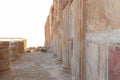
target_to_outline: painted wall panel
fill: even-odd
[[[120,80],[120,46],[112,45],[110,45],[109,48],[109,80]]]

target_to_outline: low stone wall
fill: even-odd
[[[25,52],[24,47],[24,41],[22,40],[20,41],[16,41],[18,42],[18,46],[19,52],[20,54]]]
[[[14,41],[15,42],[10,42],[9,46],[9,50],[10,58],[11,61],[16,60],[17,57],[19,57],[19,53],[18,50],[19,52],[18,47],[18,42]]]
[[[13,61],[17,59],[21,54],[25,53],[25,44],[24,40],[21,39],[21,40],[10,41],[9,47],[10,59]]]
[[[10,65],[9,56],[10,58],[9,53],[9,42],[7,41],[3,41],[1,42],[0,43],[0,71],[5,71],[10,69],[10,66],[9,63]]]
[[[11,69],[10,68],[10,61],[13,61],[17,59],[20,55],[21,54],[25,52],[26,44],[26,39],[20,38],[22,39],[14,38],[0,38],[0,71],[3,71]]]

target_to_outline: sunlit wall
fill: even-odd
[[[28,46],[27,44],[28,48],[30,46],[43,46],[44,44],[44,26],[47,16],[49,12],[49,9],[52,3],[52,0],[0,0],[0,37],[23,37],[27,38]]]

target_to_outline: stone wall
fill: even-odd
[[[10,69],[10,63],[11,61],[15,61],[18,57],[20,57],[21,54],[25,52],[26,46],[27,43],[25,42],[27,42],[26,39],[22,38],[0,38],[0,71],[5,71]]]
[[[53,3],[52,8],[51,6],[49,17],[50,17],[49,21],[50,21],[50,40],[48,44],[50,45],[50,49],[54,51],[57,55],[57,61],[61,63],[62,63],[64,71],[68,71],[71,72],[72,78],[72,80],[111,80],[115,79],[116,80],[120,79],[118,75],[120,75],[119,72],[120,69],[118,68],[120,64],[119,61],[119,56],[120,50],[119,52],[120,36],[120,22],[120,14],[119,16],[120,11],[119,6],[120,8],[120,1],[118,0],[54,0]],[[46,39],[48,38],[46,35]]]
[[[116,59],[115,60],[116,53],[119,53],[119,46],[117,51],[116,48],[119,45],[115,45],[119,43],[120,39],[119,31],[120,31],[119,27],[120,15],[117,15],[120,13],[119,6],[119,0],[114,1],[112,0],[87,0],[86,3],[86,22],[87,26],[86,39],[86,80],[116,80],[120,79],[120,77],[116,75],[120,75],[117,70],[119,69],[117,68],[120,63],[117,61],[119,60],[116,56]],[[113,63],[115,62],[116,64]]]
[[[50,47],[48,43],[50,43],[50,22],[49,17],[48,15],[47,20],[45,26],[45,38],[46,36],[45,41],[45,45],[48,49]]]
[[[10,61],[14,61],[19,57],[20,57],[21,54],[25,53],[25,48],[24,43],[25,45],[24,40],[15,40],[13,41],[9,41],[9,51],[10,57]]]
[[[0,44],[0,71],[5,71],[10,69],[10,65],[9,56],[9,42],[7,41],[1,41]]]

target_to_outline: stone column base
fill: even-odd
[[[56,63],[58,64],[62,64],[62,60],[57,60]]]
[[[63,71],[66,72],[71,72],[71,70],[69,66],[62,65]]]

